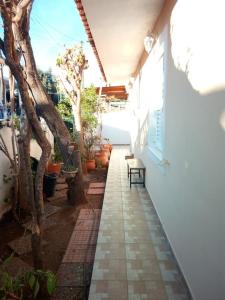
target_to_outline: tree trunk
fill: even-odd
[[[10,94],[11,114],[11,133],[12,131],[11,139],[13,156],[14,164],[14,185],[13,187],[14,191],[14,195],[12,203],[12,211],[14,216],[17,221],[19,221],[19,218],[17,214],[18,199],[19,191],[18,172],[19,172],[18,167],[18,161],[17,154],[18,156],[17,149],[17,143],[16,130],[14,122],[15,99],[14,98],[15,81],[10,71],[9,72],[9,88]]]
[[[48,161],[51,151],[51,147],[41,127],[40,123],[38,119],[32,102],[29,96],[29,94],[26,81],[25,81],[23,72],[19,65],[15,64],[15,63],[9,54],[11,49],[5,49],[6,62],[10,68],[12,73],[16,79],[19,86],[22,99],[28,120],[36,139],[42,150],[41,158],[40,159],[35,180],[35,186],[34,201],[35,207],[33,216],[35,225],[34,231],[32,234],[32,242],[34,258],[34,268],[42,268],[41,253],[42,253],[41,246],[42,225],[43,211],[43,178],[45,170],[45,167]],[[33,184],[31,168],[29,159],[27,171],[30,182],[29,184],[31,190]],[[24,156],[29,156],[26,152]]]
[[[5,84],[3,72],[3,66],[0,62],[0,82],[1,90],[0,88],[1,93],[0,91],[0,96],[4,106],[6,105],[5,92]],[[1,55],[0,57],[1,59]]]
[[[20,207],[26,210],[31,212],[35,210],[34,203],[34,197],[33,182],[31,186],[31,184],[30,175],[33,180],[33,177],[31,173],[26,171],[31,169],[29,169],[29,167],[30,161],[29,163],[30,149],[31,129],[25,116],[21,119],[20,133],[18,138],[19,170],[19,199]]]
[[[24,59],[26,62],[24,68],[26,76],[26,81],[35,102],[38,106],[41,112],[42,116],[45,120],[50,130],[58,142],[58,144],[65,164],[70,156],[68,147],[70,143],[70,135],[68,130],[64,122],[60,116],[41,81],[38,74],[31,44],[29,34],[29,22],[28,17],[26,21],[23,25],[23,30],[16,26],[14,26],[14,31],[15,35],[19,41],[20,47],[22,51]],[[73,194],[76,199],[86,199],[84,191],[83,181],[83,177],[81,163],[81,157],[79,151],[75,151],[72,155],[72,160],[75,165],[79,171],[77,178],[77,183],[78,187]]]
[[[58,143],[64,162],[66,163],[70,155],[68,151],[68,147],[70,143],[70,136],[69,132],[67,128],[46,91],[38,75],[36,66],[30,41],[29,35],[26,35],[24,39],[18,31],[17,32],[18,36],[20,36],[20,42],[21,48],[23,52],[24,57],[27,63],[25,67],[27,78],[26,80],[31,92],[35,102],[40,109],[42,116],[45,120],[50,130],[56,139]],[[77,189],[71,194],[76,199],[82,199],[85,201],[86,199],[84,191],[83,176],[81,164],[81,156],[78,150],[72,154],[73,158],[72,160],[79,171],[76,184],[78,185]],[[84,153],[84,147],[82,138],[80,138],[81,153]],[[82,129],[80,121],[80,112],[77,114],[80,126],[80,134],[82,134]],[[75,199],[70,199],[72,203]]]

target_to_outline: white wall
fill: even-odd
[[[10,205],[11,204],[6,201],[7,200],[11,185],[10,182],[6,183],[3,180],[3,174],[11,176],[10,175],[10,168],[9,170],[10,165],[8,160],[4,154],[0,151],[0,218],[1,220],[3,214],[10,209]],[[8,148],[8,149],[11,153],[12,150],[11,143],[11,129],[7,127],[3,127],[5,128],[0,129],[0,131]],[[35,140],[31,140],[31,156],[36,158],[39,159],[41,154],[41,149]],[[54,141],[53,136],[49,130],[46,125],[46,135],[52,146]]]
[[[102,137],[105,138],[109,138],[111,144],[130,144],[130,132],[129,134],[130,128],[130,112],[127,110],[121,110],[123,111],[111,112],[102,114]]]
[[[4,174],[8,176],[10,176],[10,168],[9,170],[10,165],[8,160],[2,152],[0,150],[0,220],[1,218],[3,213],[10,209],[10,206],[8,202],[7,204],[7,199],[8,193],[10,189],[10,181],[9,183],[5,183],[3,180],[3,176]],[[0,129],[0,131],[9,150],[11,151],[11,129],[7,127],[3,127],[5,128]]]
[[[225,188],[225,134],[223,117],[225,112],[225,87],[219,91],[211,91],[202,95],[194,89],[189,82],[186,74],[175,68],[169,45],[167,68],[167,87],[165,107],[165,123],[164,158],[169,161],[170,165],[160,166],[159,162],[151,153],[145,138],[147,122],[145,122],[149,107],[146,103],[146,99],[140,99],[139,114],[134,115],[133,122],[137,121],[131,133],[132,145],[135,154],[143,159],[147,170],[146,185],[183,273],[191,290],[194,299],[199,300],[225,299]],[[137,83],[133,95],[133,103],[135,100],[134,95],[139,95]],[[179,22],[175,20],[173,26],[179,26]],[[173,46],[180,41],[175,39]],[[206,66],[203,72],[209,72]],[[183,21],[181,15],[179,21]],[[155,83],[151,82],[149,86]]]

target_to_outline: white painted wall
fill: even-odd
[[[10,182],[6,184],[3,180],[3,176],[4,174],[8,176],[10,176],[10,171],[9,167],[10,165],[8,160],[2,152],[0,150],[0,220],[1,218],[3,213],[4,213],[11,208],[10,207],[9,203],[7,203],[7,196],[10,189]],[[3,127],[5,128],[0,129],[0,131],[9,150],[11,151],[11,129],[7,127]]]
[[[9,167],[10,165],[8,160],[2,152],[0,150],[0,218],[1,220],[2,216],[6,211],[10,209],[10,204],[6,202],[9,192],[11,185],[9,181],[6,185],[3,180],[3,175],[6,174],[6,175],[10,175],[10,171]],[[5,128],[0,129],[2,135],[7,146],[9,151],[11,152],[12,151],[11,142],[11,129],[7,127],[3,127]],[[31,140],[31,156],[36,158],[39,159],[41,154],[41,149],[35,140]],[[52,146],[54,141],[53,136],[48,128],[46,126],[46,135]]]
[[[105,138],[109,138],[111,144],[130,144],[130,111],[128,110],[121,110],[123,111],[111,112],[102,114],[102,137]]]
[[[133,113],[132,127],[136,129],[131,132],[132,147],[136,155],[142,158],[147,170],[146,185],[183,273],[191,290],[194,300],[221,300],[225,299],[225,200],[225,84],[218,90],[211,90],[201,94],[192,87],[185,73],[176,69],[171,53],[169,44],[167,67],[167,87],[165,109],[165,123],[164,158],[169,161],[170,165],[160,166],[160,162],[151,154],[146,138],[146,127],[149,125],[145,122],[149,107],[145,99],[140,97],[140,105],[137,114]],[[131,98],[134,108],[138,102],[139,86],[136,82]],[[177,12],[178,18],[174,18],[173,29],[182,21],[182,12]],[[202,73],[209,72],[207,61]],[[173,47],[178,43],[179,39],[173,39]],[[178,46],[176,53],[180,54]],[[149,86],[155,83],[149,81]],[[212,57],[207,57],[210,62]],[[192,66],[195,61],[191,61]]]

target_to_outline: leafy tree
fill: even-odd
[[[47,70],[49,71],[43,71],[39,70],[38,72],[41,80],[47,92],[51,98],[54,104],[57,104],[59,100],[59,93],[57,87],[57,81],[55,77],[52,73],[51,69]]]
[[[57,108],[59,112],[63,119],[71,119],[73,117],[72,110],[72,106],[70,101],[69,98],[64,95],[62,95],[61,98],[60,102],[58,103]]]
[[[91,86],[85,89],[81,92],[81,116],[82,122],[84,126],[87,126],[93,129],[97,127],[97,124],[98,122],[96,114],[98,110],[97,96],[96,89],[92,84]]]

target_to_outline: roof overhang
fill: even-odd
[[[131,75],[132,76],[136,69],[144,50],[144,39],[148,32],[152,32],[152,31],[164,4],[166,0],[115,0],[111,1],[99,0],[75,0],[90,42],[95,53],[103,76],[106,81],[112,83],[126,83]]]
[[[101,96],[106,96],[104,97],[109,98],[113,101],[114,100],[127,100],[128,95],[126,89],[124,85],[120,86],[108,86],[100,88],[101,87],[97,87],[96,90],[98,94],[101,93]]]

